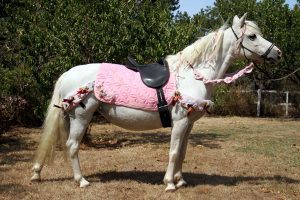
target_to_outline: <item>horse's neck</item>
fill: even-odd
[[[182,61],[178,55],[168,57],[168,62],[174,74],[177,78],[178,88],[179,91],[188,95],[194,98],[207,99],[211,99],[211,97],[213,86],[212,84],[205,85],[202,81],[196,80],[194,76],[194,70],[200,73],[207,79],[211,79],[222,78],[226,72],[233,58],[233,48],[231,40],[225,38],[230,38],[227,31],[225,31],[224,39],[220,51],[217,56],[213,65],[209,66],[205,65],[205,63],[199,61],[194,63],[193,68],[189,66],[189,61]]]
[[[193,67],[196,71],[202,74],[206,79],[210,79],[210,80],[219,78],[223,78],[228,68],[233,60],[234,56],[234,48],[236,48],[232,45],[232,41],[230,36],[230,32],[226,31],[225,31],[223,40],[222,45],[214,62],[210,63],[209,62],[203,63],[204,62],[199,62],[194,66]]]

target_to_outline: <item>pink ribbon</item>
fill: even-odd
[[[250,63],[250,64],[241,70],[240,71],[229,74],[225,74],[225,78],[221,79],[215,79],[211,80],[207,79],[199,72],[194,69],[194,76],[196,80],[200,80],[204,82],[204,84],[215,83],[224,83],[228,84],[247,74],[251,73],[254,67],[254,63]]]

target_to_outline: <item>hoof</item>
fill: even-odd
[[[165,191],[166,192],[172,192],[176,191],[176,187],[175,186],[173,183],[168,183],[166,188]]]
[[[36,182],[41,181],[41,179],[40,174],[36,173],[31,177],[30,181],[32,182]]]
[[[178,181],[176,185],[176,188],[179,188],[187,185],[187,182],[184,180],[182,179]]]
[[[80,180],[80,188],[83,188],[89,186],[90,184],[88,181],[83,178]]]

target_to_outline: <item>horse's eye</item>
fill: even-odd
[[[250,35],[249,34],[248,38],[253,41],[255,40],[257,36],[254,34]]]

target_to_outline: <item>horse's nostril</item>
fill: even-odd
[[[280,50],[277,50],[278,55],[281,57],[282,53]]]

